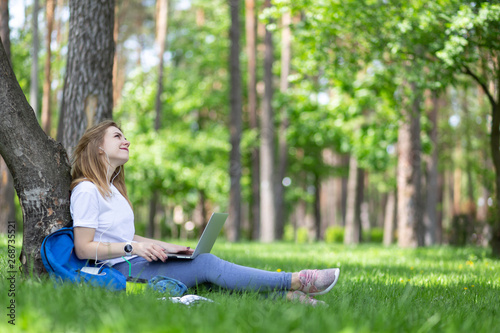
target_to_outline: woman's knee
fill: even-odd
[[[221,259],[214,255],[210,253],[205,253],[198,255],[194,260],[199,262],[208,263],[206,264],[216,263],[216,262],[221,260]]]

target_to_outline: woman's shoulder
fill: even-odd
[[[84,180],[81,181],[73,188],[72,193],[83,191],[81,192],[93,192],[98,191],[97,187],[93,182],[84,179]]]

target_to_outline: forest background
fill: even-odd
[[[440,244],[491,244],[494,254],[500,254],[500,224],[496,210],[500,180],[499,119],[499,93],[500,7],[496,1],[396,1],[386,0],[340,1],[219,1],[125,0],[114,3],[113,40],[113,119],[119,122],[131,146],[131,158],[125,169],[129,194],[135,210],[138,233],[156,237],[197,237],[212,211],[230,211],[225,233],[229,240],[252,239],[266,242],[282,239],[303,242],[317,240],[354,244],[368,240],[407,247]],[[23,1],[23,18],[8,19],[9,1],[1,0],[3,46],[9,38],[10,60],[19,83],[45,132],[62,143],[70,154],[72,145],[65,142],[62,110],[70,35],[70,6],[85,6],[86,1]],[[0,224],[16,219],[21,230],[23,217],[2,161]],[[74,123],[83,128],[96,121],[95,115]]]

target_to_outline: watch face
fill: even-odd
[[[125,252],[128,253],[132,252],[133,248],[130,244],[127,244],[124,248]]]

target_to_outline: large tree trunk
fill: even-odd
[[[41,114],[42,128],[50,137],[51,125],[51,83],[52,85],[51,76],[51,50],[52,34],[54,22],[54,16],[55,4],[54,0],[46,0],[46,12],[47,30],[45,44],[46,50],[46,54],[44,70],[43,96],[42,101],[42,110]]]
[[[414,247],[423,245],[421,192],[421,168],[420,115],[420,97],[413,97],[411,105],[403,105],[403,119],[400,125],[398,136],[398,167],[397,171],[398,211],[398,245],[402,247]],[[413,92],[417,93],[415,85],[412,85]]]
[[[28,103],[18,83],[10,65],[2,45],[0,45],[0,120],[0,153],[5,160],[14,178],[14,185],[18,194],[22,208],[24,224],[23,246],[21,256],[21,260],[25,274],[29,274],[32,268],[35,275],[44,271],[43,265],[40,255],[40,246],[45,236],[61,227],[70,221],[69,202],[70,168],[67,156],[62,146],[47,136],[40,127],[32,109]]]
[[[434,245],[437,241],[437,221],[438,189],[438,126],[437,117],[439,105],[439,100],[436,92],[432,91],[432,108],[429,114],[429,120],[432,125],[430,136],[430,140],[432,144],[432,152],[427,165],[427,185],[426,190],[427,196],[424,219],[425,233],[425,245]]]
[[[32,25],[32,41],[31,60],[32,64],[31,69],[30,94],[30,103],[36,115],[38,116],[38,107],[39,109],[38,100],[38,92],[39,86],[38,77],[39,73],[38,64],[39,42],[38,21],[39,4],[39,0],[34,0],[33,6]]]
[[[9,221],[15,221],[15,206],[14,199],[15,195],[14,191],[13,180],[9,170],[4,160],[0,156],[0,233],[7,233],[7,226]],[[11,62],[10,55],[10,38],[9,17],[8,0],[0,0],[0,38],[6,48],[7,58],[9,62]]]
[[[76,144],[87,128],[103,120],[112,118],[113,97],[112,78],[114,51],[115,46],[113,37],[114,17],[114,0],[82,0],[78,1],[70,1],[70,20],[68,54],[62,104],[57,138],[67,150],[68,154],[71,155]]]
[[[242,90],[241,86],[240,53],[240,35],[239,0],[229,0],[230,7],[231,25],[229,34],[230,36],[230,57],[229,61],[230,65],[230,141],[231,145],[229,174],[230,178],[229,219],[228,224],[229,228],[228,237],[229,241],[238,241],[240,237],[241,215],[241,186],[240,182],[241,176],[241,159],[240,146],[242,126]]]
[[[276,239],[282,239],[283,237],[285,221],[285,207],[284,192],[285,188],[283,184],[283,179],[285,178],[288,160],[288,149],[286,137],[287,130],[289,123],[286,106],[281,108],[281,120],[278,138],[278,166],[275,189],[276,189],[276,206],[275,210],[276,218]],[[282,21],[281,58],[280,92],[285,95],[289,87],[288,78],[290,72],[291,52],[291,31],[290,27],[291,23],[291,13],[288,11],[284,13],[283,12]],[[318,239],[320,230],[318,226]]]
[[[260,158],[261,180],[260,190],[261,196],[261,229],[260,240],[264,242],[270,242],[275,240],[275,212],[274,179],[274,118],[272,106],[273,90],[273,75],[272,71],[273,63],[273,51],[272,32],[266,28],[265,39],[264,76],[265,89],[261,119],[261,141]],[[271,0],[265,0],[265,7],[271,7]]]
[[[255,4],[255,0],[246,0],[245,22],[246,26],[246,42],[248,62],[248,104],[249,124],[250,130],[257,132],[258,130],[257,104],[256,79],[256,25]],[[251,151],[251,189],[252,193],[251,206],[251,219],[252,239],[258,239],[260,234],[260,176],[259,147],[255,146]]]

